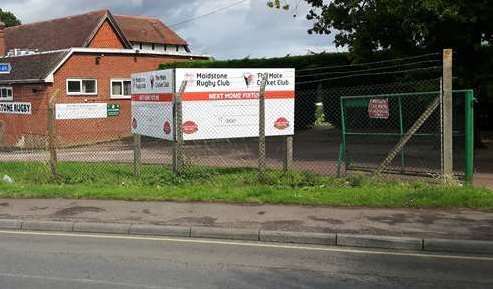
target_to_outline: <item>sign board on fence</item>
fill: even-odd
[[[133,74],[132,77],[132,133],[157,138],[169,140],[173,140],[173,107],[172,100],[174,93],[173,70],[163,70],[144,73]]]
[[[369,118],[380,119],[388,119],[390,114],[389,111],[389,104],[388,99],[371,99],[368,104],[368,110]]]
[[[90,119],[103,118],[107,118],[107,103],[69,103],[65,104],[56,104],[56,119],[59,120]]]
[[[265,92],[265,132],[266,136],[294,135],[294,99],[295,73],[294,69],[176,69],[176,88],[184,80],[188,81],[185,92],[182,97],[183,123],[183,140],[217,139],[228,138],[259,137],[259,93],[263,74],[268,73],[268,79]]]
[[[32,108],[31,103],[27,102],[10,102],[6,103],[0,103],[0,113],[5,114],[17,114],[30,115],[32,112]]]
[[[134,133],[171,140],[173,139],[172,126],[172,96],[180,86],[183,80],[187,80],[187,85],[182,96],[182,123],[183,139],[188,140],[257,137],[259,133],[259,92],[263,74],[268,73],[268,79],[265,95],[265,110],[266,136],[294,135],[294,87],[295,83],[294,74],[294,69],[176,69],[136,74],[132,76],[132,110]],[[171,81],[167,85],[164,80]]]

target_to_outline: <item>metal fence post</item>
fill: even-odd
[[[265,73],[262,80],[259,95],[259,126],[258,149],[258,167],[260,176],[262,177],[265,171],[266,167],[266,146],[265,141],[266,143],[265,132],[265,91],[267,83],[268,74]]]
[[[293,158],[293,136],[286,136],[284,139],[285,150],[284,155],[283,169],[286,173],[288,171],[292,168]]]
[[[187,83],[185,79],[181,84],[179,91],[175,93],[174,102],[174,133],[173,156],[172,165],[174,174],[178,174],[182,171],[184,155],[183,150],[183,142],[182,119],[182,95],[185,90]]]
[[[474,168],[474,93],[471,89],[465,93],[465,173],[465,184],[472,184],[473,180]]]
[[[404,121],[403,114],[402,101],[401,96],[398,96],[399,116],[399,123],[400,137],[401,139],[404,135]],[[404,172],[405,168],[405,149],[404,146],[401,150],[401,157],[400,161],[401,167],[401,173]]]
[[[55,101],[58,94],[58,90],[53,93],[50,99],[48,104],[47,119],[48,143],[48,148],[50,157],[49,160],[50,170],[53,177],[58,176],[57,167],[57,161],[56,138],[56,120]]]
[[[443,170],[442,175],[446,178],[453,176],[453,101],[452,92],[453,88],[452,79],[453,52],[452,49],[445,49],[443,52],[443,71],[442,106],[443,132],[442,131],[443,161]]]
[[[134,145],[133,149],[134,157],[134,176],[138,177],[141,173],[141,164],[142,166],[141,157],[141,135],[137,134],[136,134],[133,135],[134,141]]]

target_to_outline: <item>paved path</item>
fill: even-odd
[[[317,288],[393,288],[493,288],[493,258],[468,256],[434,255],[407,253],[370,251],[304,246],[272,245],[253,243],[201,240],[190,240],[147,238],[133,238],[118,236],[4,232],[0,232],[0,282],[2,288],[48,288],[52,289],[79,288],[142,288],[146,289],[165,288]]]
[[[416,237],[421,238],[471,239],[476,240],[493,240],[493,211],[458,210],[386,209],[343,208],[295,206],[253,205],[235,205],[212,203],[139,202],[80,200],[28,200],[0,199],[0,218],[7,219],[106,222],[146,224],[208,226],[293,231],[329,232]]]

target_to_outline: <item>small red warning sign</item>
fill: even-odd
[[[389,111],[389,106],[388,99],[372,99],[369,101],[368,108],[368,112],[369,118],[380,119],[388,119],[390,114]]]

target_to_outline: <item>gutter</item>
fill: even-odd
[[[20,80],[0,80],[0,84],[31,84],[46,83],[45,79],[24,79]]]
[[[61,61],[58,64],[48,75],[44,80],[44,82],[54,83],[54,73],[75,53],[84,53],[91,54],[95,53],[100,54],[119,54],[139,56],[141,55],[148,56],[168,56],[189,57],[190,59],[197,58],[202,58],[211,59],[211,55],[190,54],[186,53],[154,52],[142,51],[130,49],[119,49],[97,48],[71,48]]]

